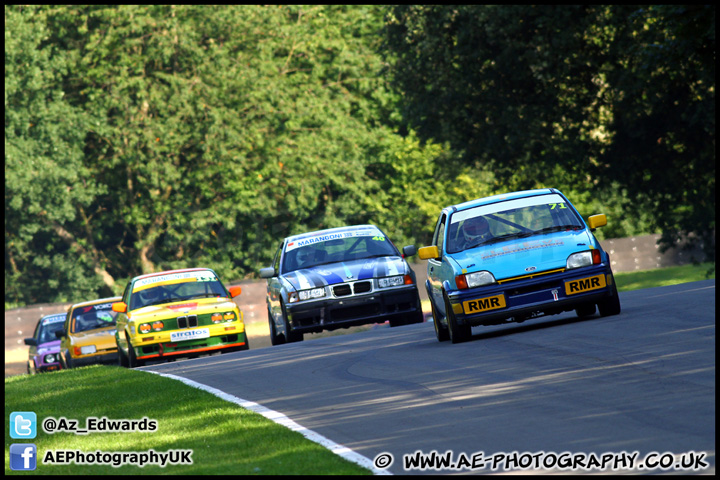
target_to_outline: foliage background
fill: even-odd
[[[210,265],[226,282],[249,277],[268,264],[284,235],[368,221],[382,227],[397,245],[428,243],[440,207],[509,190],[550,186],[562,189],[585,215],[607,213],[610,224],[597,234],[602,239],[662,231],[666,246],[682,240],[701,241],[714,262],[715,201],[714,6],[215,6],[5,6],[5,301],[8,305],[77,301],[120,293],[129,278],[148,271]]]

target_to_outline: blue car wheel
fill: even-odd
[[[437,340],[441,342],[449,340],[449,335],[447,327],[442,325],[440,316],[438,315],[434,305],[434,303],[431,299],[431,307],[433,323],[436,336]]]
[[[604,317],[606,316],[617,315],[621,312],[621,307],[618,293],[617,289],[616,284],[613,277],[613,284],[611,294],[611,296],[598,302],[598,307],[600,315]]]
[[[446,293],[443,291],[443,295],[445,306],[449,337],[453,344],[464,342],[470,339],[471,335],[471,327],[466,324],[460,325],[457,321],[450,302]]]

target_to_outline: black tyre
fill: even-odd
[[[412,324],[423,323],[424,321],[424,315],[422,311],[421,310],[419,311],[409,315],[408,322],[408,324]]]
[[[464,342],[470,339],[471,335],[471,327],[468,325],[462,325],[458,324],[454,313],[452,307],[446,294],[444,294],[444,298],[448,330],[450,341],[454,344]]]
[[[402,317],[398,319],[390,320],[390,326],[393,327],[421,323],[425,320],[422,313],[423,312],[419,311],[418,312],[414,312],[406,314]]]
[[[282,319],[284,324],[285,330],[285,338],[287,343],[293,343],[303,341],[303,333],[294,332],[290,329],[290,325],[287,317],[287,313],[284,304],[281,304],[282,308]]]
[[[580,306],[575,309],[575,311],[578,317],[581,318],[593,315],[596,311],[596,307],[594,303],[590,303],[592,304],[585,304]]]
[[[401,326],[406,325],[409,323],[407,319],[408,318],[403,317],[402,318],[390,320],[389,323],[390,327],[392,328]]]
[[[118,364],[120,367],[129,368],[129,362],[127,357],[124,353],[121,347],[118,344]]]
[[[275,346],[280,345],[286,343],[284,335],[279,335],[277,332],[274,321],[269,308],[268,309],[268,319],[271,345]]]
[[[141,360],[138,360],[134,349],[129,339],[128,340],[128,363],[130,368],[134,368],[144,366],[145,362]]]
[[[621,307],[617,290],[616,284],[613,277],[611,275],[612,281],[612,292],[611,296],[604,299],[597,304],[599,311],[600,315],[604,317],[614,315],[621,313]]]
[[[442,325],[441,320],[435,309],[433,301],[431,299],[431,307],[433,323],[436,336],[437,340],[441,342],[449,340],[449,336],[448,329]]]

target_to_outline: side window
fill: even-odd
[[[66,319],[64,323],[64,327],[63,327],[66,333],[70,333],[70,326],[73,310],[72,306],[68,311],[66,317]]]
[[[445,231],[446,215],[442,214],[438,222],[433,238],[433,245],[438,247],[439,252],[442,252],[445,240]]]
[[[276,274],[279,274],[280,268],[280,259],[282,251],[283,244],[281,242],[281,244],[277,251],[276,252],[272,265],[274,267]]]
[[[129,296],[130,292],[131,282],[127,284],[124,292],[122,296],[122,302],[127,303],[125,304],[129,306]]]
[[[35,330],[32,336],[38,340],[40,339],[39,334],[42,327],[41,328],[42,321],[42,317],[41,317],[36,326]]]

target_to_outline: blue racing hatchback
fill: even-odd
[[[430,300],[437,339],[456,343],[469,339],[473,326],[520,322],[543,315],[552,315],[574,310],[582,317],[594,314],[597,308],[602,316],[619,314],[621,309],[608,254],[602,248],[592,232],[607,223],[605,214],[589,216],[587,224],[566,197],[557,189],[539,189],[491,196],[444,208],[439,217],[431,245],[418,250],[419,257],[428,261],[428,278],[426,286]]]

